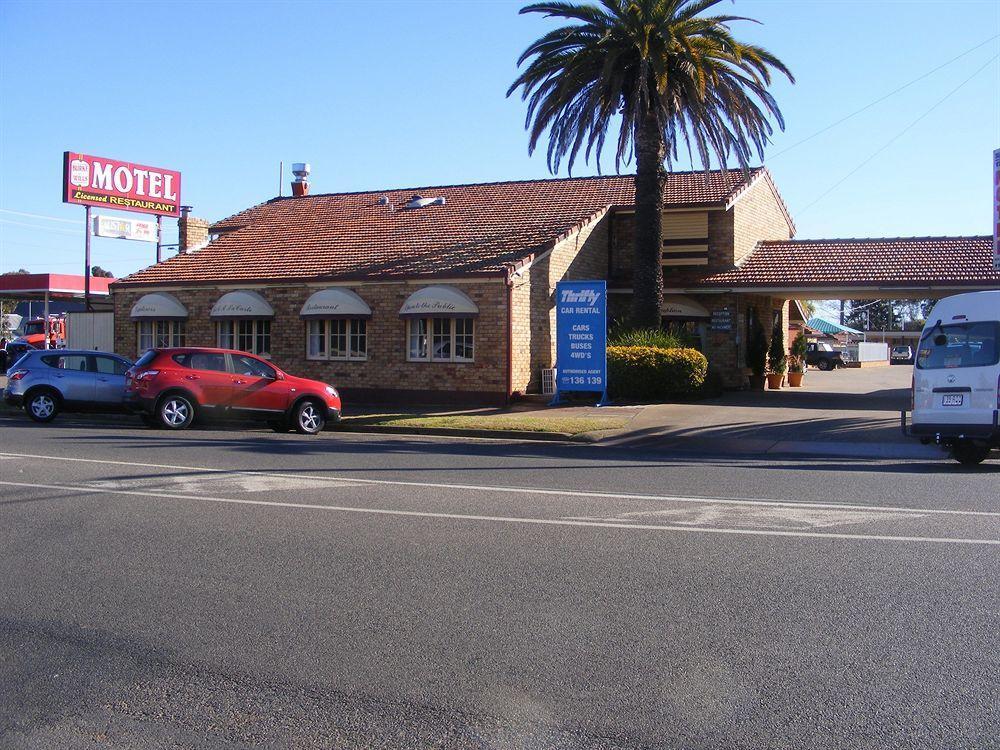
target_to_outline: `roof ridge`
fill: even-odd
[[[966,240],[975,239],[992,240],[991,235],[939,235],[935,236],[905,236],[836,238],[824,239],[820,238],[775,240],[761,240],[758,244],[765,246],[788,244],[817,244],[821,243],[825,244],[843,242],[867,242],[909,240]]]
[[[481,182],[474,182],[390,188],[383,188],[349,191],[317,193],[299,197],[289,196],[275,197],[256,205],[262,205],[292,199],[299,200],[306,198],[359,195],[389,192],[403,192],[434,189],[539,183],[555,183],[593,180],[634,179],[635,173],[607,175],[602,174],[573,177],[528,178],[511,180],[496,180]],[[742,169],[735,168],[731,169],[687,170],[666,172],[667,176],[679,176],[703,174],[725,174],[731,172],[740,173]],[[752,176],[765,167],[758,166],[749,168]]]

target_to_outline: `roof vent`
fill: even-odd
[[[308,178],[311,172],[310,164],[306,163],[292,163],[292,172],[295,178],[292,182],[292,193],[293,197],[302,197],[308,195],[309,189]]]
[[[390,204],[388,196],[383,195],[379,197],[377,201],[377,205],[386,206]]]
[[[406,208],[411,209],[415,209],[433,205],[445,205],[447,200],[443,197],[425,198],[419,195],[413,195],[408,203],[406,204]]]

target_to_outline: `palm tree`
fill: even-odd
[[[508,97],[519,87],[528,103],[526,126],[530,133],[529,153],[533,152],[543,134],[548,131],[548,167],[554,174],[565,158],[569,172],[582,148],[587,161],[592,153],[598,161],[614,118],[620,116],[615,163],[617,169],[635,157],[635,231],[632,322],[635,327],[659,327],[663,283],[661,217],[665,171],[677,157],[679,144],[708,171],[713,157],[724,169],[732,155],[746,173],[754,151],[763,160],[763,149],[773,131],[770,118],[785,127],[780,111],[768,88],[773,70],[795,80],[784,64],[767,50],[735,40],[729,29],[730,22],[753,19],[725,15],[699,16],[722,0],[601,0],[596,4],[550,2],[528,5],[519,11],[573,21],[538,38],[519,56],[518,65],[531,61],[507,91]]]

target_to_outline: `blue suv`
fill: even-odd
[[[132,364],[129,360],[114,354],[83,350],[31,350],[16,362],[7,373],[8,381],[3,393],[5,402],[16,407],[23,407],[30,418],[37,422],[50,422],[61,411],[117,412],[124,411],[125,374]]]

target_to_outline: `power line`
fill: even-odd
[[[804,212],[818,203],[825,197],[859,171],[883,152],[968,83],[991,64],[999,58],[1000,53],[989,59],[978,69],[900,131],[881,147],[810,203],[795,213],[797,219]]]
[[[0,218],[0,223],[14,225],[31,228],[37,230],[52,232],[76,236],[79,236],[83,234],[83,230],[75,231],[66,229],[44,226],[2,218]]]
[[[793,144],[770,156],[766,161],[771,161],[799,146],[811,140],[869,109],[953,63],[965,56],[1000,37],[999,33],[970,48],[938,66],[877,99]]]
[[[0,208],[0,212],[12,214],[25,217],[40,219],[77,225],[81,223],[79,220],[72,220],[63,218],[25,212],[10,209]]]

